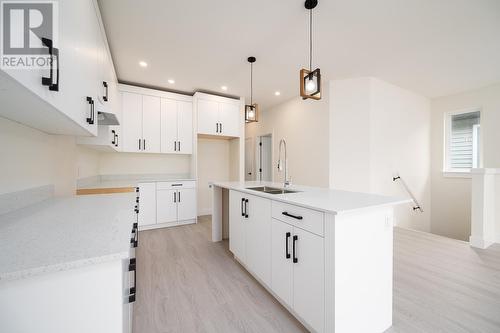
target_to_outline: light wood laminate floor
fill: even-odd
[[[134,317],[134,333],[195,332],[305,332],[304,327],[297,321],[255,280],[234,260],[226,242],[214,243],[210,241],[210,217],[202,217],[198,224],[140,232],[140,244],[136,254],[138,265],[138,291]],[[386,332],[500,332],[500,246],[494,246],[487,250],[474,250],[466,243],[430,234],[396,228],[394,243],[394,326]]]

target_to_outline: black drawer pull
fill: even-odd
[[[103,101],[107,102],[108,100],[108,83],[105,81],[103,81],[103,85],[105,89],[105,96],[103,96]]]
[[[289,248],[289,239],[291,235],[291,233],[289,232],[286,233],[285,245],[285,249],[286,259],[290,259],[291,255],[290,257]]]
[[[293,254],[293,263],[298,263],[298,258],[296,256],[296,241],[298,240],[298,236],[296,235],[294,235],[293,238],[293,250],[292,248]]]
[[[129,293],[129,303],[135,302],[136,286],[136,262],[136,258],[131,258],[129,262],[129,272],[133,272],[134,274],[134,282],[133,287],[130,288]]]
[[[59,91],[59,49],[53,47],[53,40],[46,38],[42,38],[41,40],[44,45],[48,48],[50,57],[50,77],[42,77],[42,85],[48,86],[50,91]],[[54,84],[54,62],[56,62],[57,66],[55,71],[57,76]]]
[[[247,199],[245,199],[245,218],[248,218],[249,217],[248,212],[248,206],[249,200]]]
[[[134,303],[136,298],[135,295],[136,294],[131,294],[133,295],[129,295],[128,298],[128,303]]]
[[[245,198],[242,198],[241,203],[241,214],[244,218],[245,214],[244,209]]]
[[[300,220],[304,219],[303,218],[302,216],[294,215],[289,213],[285,211],[286,212],[282,212],[282,215],[286,215],[285,216]]]
[[[181,184],[175,183],[177,184],[173,184],[170,186],[174,187],[183,186],[183,184]]]

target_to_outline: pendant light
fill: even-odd
[[[248,57],[247,61],[250,63],[251,69],[250,81],[251,95],[250,103],[249,105],[245,105],[245,122],[248,123],[253,122],[257,122],[258,120],[258,105],[255,103],[253,103],[253,64],[256,60],[256,58],[252,56],[253,57]]]
[[[319,67],[312,71],[312,50],[313,38],[312,34],[313,22],[313,9],[317,6],[318,2],[317,0],[306,0],[304,5],[307,10],[309,10],[309,69],[300,69],[300,96],[304,99],[308,99],[308,98],[317,100],[321,99],[321,76]]]

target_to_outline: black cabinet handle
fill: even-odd
[[[181,202],[181,192],[177,191],[178,198],[178,202]]]
[[[221,122],[220,124],[220,133],[224,132],[223,131],[223,126]]]
[[[293,254],[293,263],[298,263],[298,258],[296,256],[296,241],[298,240],[298,236],[296,235],[294,235],[293,238],[293,250],[292,248]]]
[[[141,150],[141,139],[138,139],[139,143],[139,150]]]
[[[116,134],[115,130],[112,130],[111,132],[113,135],[113,139],[111,143],[114,145],[116,145]]]
[[[41,40],[44,45],[49,49],[50,61],[50,73],[49,77],[42,77],[42,85],[48,86],[50,91],[59,91],[59,50],[53,47],[53,40],[46,38],[42,38]],[[54,62],[58,63],[57,64],[56,71],[56,81],[54,84]]]
[[[248,206],[249,200],[247,199],[245,199],[245,218],[248,218],[249,217],[248,212]]]
[[[119,145],[119,136],[120,135],[116,134],[116,141],[115,146],[118,147]]]
[[[220,132],[219,131],[218,127],[219,125],[220,124],[216,123],[216,133]]]
[[[282,212],[282,216],[283,215],[296,219],[301,220],[304,218],[302,216],[294,215],[287,212]]]
[[[245,216],[244,209],[245,198],[242,198],[241,205],[241,215],[244,217]]]
[[[176,197],[176,191],[173,192],[174,203],[176,203],[177,202]]]
[[[144,138],[143,141],[143,150],[146,150],[146,142]]]
[[[133,287],[130,288],[129,294],[129,303],[131,303],[135,301],[136,287],[137,286],[136,283],[137,282],[136,273],[137,269],[136,268],[136,258],[131,258],[129,262],[129,266],[128,271],[134,273],[134,282]]]
[[[177,151],[177,143],[178,142],[174,141],[174,151]]]
[[[171,185],[173,187],[179,187],[184,185],[180,183],[176,183]]]
[[[178,150],[180,153],[181,149],[181,143],[182,142],[178,141]]]
[[[286,259],[290,259],[289,246],[289,239],[291,235],[291,233],[289,232],[286,233],[285,246],[285,252],[286,256],[285,254]]]
[[[106,103],[108,100],[108,83],[105,81],[103,81],[103,85],[105,89],[105,96],[103,96],[103,99]]]
[[[86,118],[87,123],[91,125],[94,124],[94,101],[91,97],[87,96],[86,99],[90,106],[90,112],[89,117]]]

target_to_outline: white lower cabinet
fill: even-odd
[[[196,181],[188,181],[172,182],[168,182],[149,182],[139,184],[139,225],[142,229],[146,229],[184,224],[195,223],[197,216]]]
[[[229,197],[229,244],[230,250],[245,267],[280,299],[297,316],[310,328],[317,332],[325,332],[325,285],[324,238],[314,233],[305,230],[297,226],[303,224],[312,231],[323,230],[323,213],[291,205],[285,206],[272,200],[231,190]],[[287,222],[273,218],[272,209],[280,212],[279,217]]]

